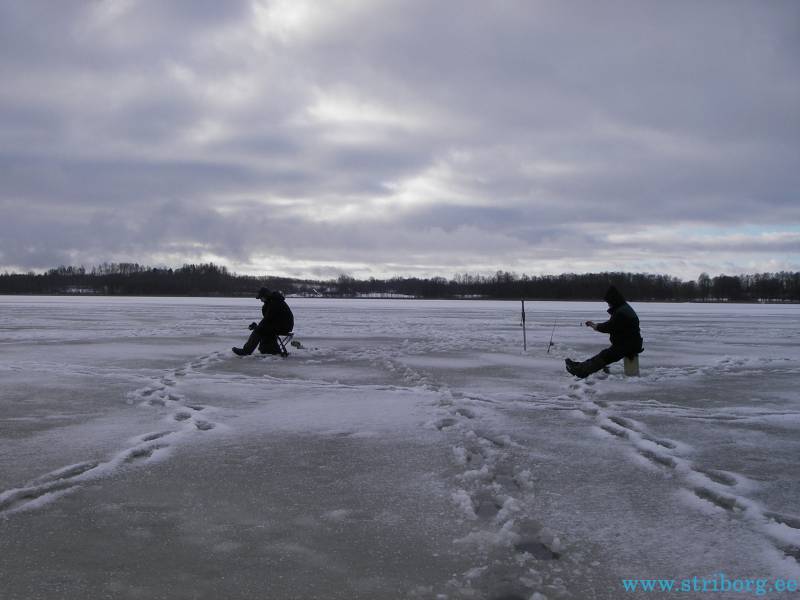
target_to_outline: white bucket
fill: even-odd
[[[638,355],[631,358],[625,357],[623,358],[624,372],[625,376],[639,376],[639,364]]]

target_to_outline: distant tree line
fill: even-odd
[[[596,300],[602,297],[609,283],[616,284],[631,301],[780,302],[800,302],[800,272],[786,272],[731,276],[701,274],[696,281],[686,281],[667,275],[615,272],[531,276],[499,271],[492,275],[459,274],[449,280],[442,277],[423,278],[405,277],[360,280],[344,274],[332,280],[308,280],[269,276],[260,277],[232,274],[226,267],[213,264],[188,264],[176,269],[147,267],[136,263],[105,263],[87,270],[84,266],[61,266],[42,273],[5,273],[0,276],[0,294],[69,294],[203,296],[252,296],[259,287],[281,290],[284,294],[312,296],[351,297],[470,298],[552,300]]]
[[[231,274],[226,267],[213,264],[188,264],[176,269],[148,267],[137,263],[104,263],[89,270],[82,266],[61,266],[40,274],[33,273],[0,275],[0,294],[67,294],[194,296],[252,296],[261,286],[273,289],[294,290],[302,288],[303,284],[301,280],[278,277],[256,277]]]

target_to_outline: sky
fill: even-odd
[[[621,271],[660,273],[693,280],[702,272],[717,275],[800,269],[800,1],[337,0],[0,0],[0,271],[36,271],[58,266],[130,261],[160,267],[212,261],[238,273],[320,278],[336,277],[443,276],[510,271],[521,275]]]

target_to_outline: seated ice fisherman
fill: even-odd
[[[637,314],[624,298],[617,288],[612,285],[608,289],[604,297],[609,306],[610,319],[602,323],[596,323],[592,321],[586,321],[585,325],[599,332],[610,334],[611,346],[603,350],[596,355],[582,362],[578,362],[566,358],[566,370],[571,374],[580,378],[584,378],[612,363],[618,361],[624,357],[633,358],[643,351],[643,341],[640,333],[639,320]]]
[[[231,351],[240,356],[252,354],[257,347],[262,354],[280,354],[280,349],[277,339],[277,335],[285,335],[292,332],[294,324],[293,313],[287,304],[283,295],[276,291],[272,291],[262,287],[255,298],[262,300],[262,319],[257,325],[254,321],[249,327],[252,332],[242,348],[233,347]]]

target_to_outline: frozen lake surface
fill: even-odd
[[[246,299],[0,297],[0,596],[5,600],[72,598],[255,599],[541,599],[648,597],[624,592],[620,580],[725,576],[732,578],[800,578],[800,306],[637,304],[645,342],[640,378],[624,378],[621,364],[581,382],[564,372],[564,357],[584,359],[607,345],[607,337],[579,325],[586,319],[603,320],[604,303],[526,303],[528,352],[522,350],[519,303],[291,299],[300,347],[286,359],[270,356],[235,357],[229,350],[246,339],[248,323],[260,317],[260,302]],[[554,347],[546,348],[555,321]],[[715,592],[714,598],[748,596]]]

